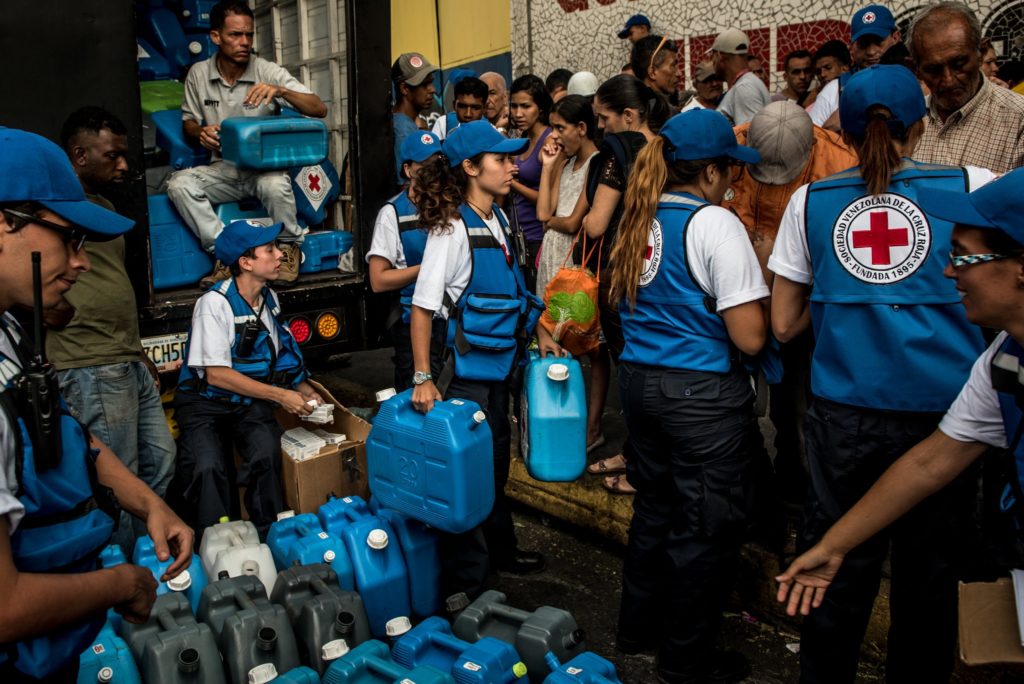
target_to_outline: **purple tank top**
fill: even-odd
[[[537,219],[536,205],[516,192],[513,199],[519,222],[525,238],[530,241],[539,241],[543,239],[543,224]],[[538,189],[542,171],[542,164],[539,158],[540,151],[551,129],[547,128],[542,133],[532,152],[525,160],[517,161],[519,169],[518,182],[534,190]]]

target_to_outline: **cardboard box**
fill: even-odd
[[[1024,648],[1021,644],[1013,586],[1010,578],[1001,578],[994,582],[959,583],[959,639],[961,660],[968,665],[980,665],[996,663],[1024,663]]]
[[[338,497],[356,495],[369,500],[369,488],[365,442],[371,429],[371,425],[347,410],[322,386],[314,381],[310,381],[323,398],[335,406],[333,423],[320,425],[302,421],[299,417],[281,410],[277,414],[278,421],[285,430],[300,426],[311,430],[319,428],[328,432],[345,434],[347,440],[337,445],[329,445],[323,448],[318,455],[301,461],[295,461],[282,452],[282,484],[287,505],[297,513],[315,512],[331,495]]]

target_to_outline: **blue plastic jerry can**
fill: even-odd
[[[412,682],[416,684],[455,684],[451,675],[426,665],[408,669],[394,662],[389,655],[387,645],[377,640],[371,640],[359,645],[343,656],[333,661],[322,679],[323,684],[395,684]]]
[[[209,163],[210,153],[199,145],[186,138],[182,129],[182,117],[180,108],[152,112],[151,117],[155,130],[155,140],[158,147],[168,153],[168,164],[175,170],[203,165]]]
[[[152,259],[154,290],[160,290],[194,285],[203,277],[209,274],[213,266],[212,256],[204,250],[195,234],[188,228],[166,195],[149,195],[147,199],[149,215],[150,240]]]
[[[520,426],[521,430],[520,447],[528,471],[532,477],[540,481],[561,482],[576,480],[583,473],[586,463],[587,398],[580,363],[574,359],[550,356],[542,359],[532,351],[525,371],[522,395]]]
[[[174,560],[173,556],[162,562],[157,557],[155,547],[151,538],[148,535],[137,540],[133,556],[133,564],[148,568],[153,574],[158,583],[157,591],[158,595],[171,592],[179,592],[185,595],[188,599],[193,611],[197,610],[202,592],[208,583],[203,564],[198,555],[193,554],[191,564],[177,576],[165,582],[161,581],[161,577]]]
[[[367,504],[360,496],[349,496],[338,498],[332,496],[323,504],[319,507],[317,516],[323,529],[330,534],[341,537],[342,531],[350,525],[352,521],[371,513]],[[355,513],[346,513],[351,508]]]
[[[275,684],[320,684],[321,680],[316,671],[306,666],[300,666],[278,676],[271,681]]]
[[[407,617],[412,613],[409,598],[409,572],[394,531],[386,521],[369,513],[364,507],[348,506],[344,511],[349,523],[342,526],[340,534],[352,561],[356,588],[364,602],[372,634],[379,639],[388,636],[387,623],[394,618]]]
[[[428,414],[419,413],[412,405],[411,388],[382,403],[367,440],[367,451],[370,488],[384,506],[401,512],[446,532],[457,534],[473,529],[487,518],[494,504],[494,488],[487,483],[493,483],[492,436],[484,413],[476,403],[467,400],[453,399],[436,403]]]
[[[184,31],[173,12],[164,8],[151,8],[139,16],[140,29],[145,37],[165,58],[171,67],[171,77],[177,77],[191,61],[186,42]]]
[[[111,544],[101,551],[98,560],[99,568],[108,568],[128,562],[121,548],[118,544]],[[108,619],[107,623],[116,634],[120,635],[123,619],[121,614],[111,608],[107,610]]]
[[[138,684],[141,680],[136,664],[125,641],[118,636],[108,621],[101,630],[91,646],[80,655],[78,684],[95,684],[99,683],[122,684]]]
[[[190,30],[210,30],[210,12],[212,8],[216,3],[216,0],[180,0],[180,10],[179,8],[180,21],[183,27]]]
[[[353,567],[347,550],[340,537],[331,534],[324,530],[317,516],[311,513],[295,515],[291,510],[278,515],[278,520],[271,525],[267,540],[278,569],[283,570],[295,565],[308,565],[318,563],[327,563],[338,576],[339,587],[348,590],[354,590]]]
[[[300,273],[314,273],[337,269],[339,256],[351,248],[353,240],[352,232],[336,230],[307,233],[301,246],[302,260],[300,267]]]
[[[167,60],[149,43],[141,38],[137,38],[137,55],[139,79],[142,81],[163,80],[172,78],[172,70]]]
[[[220,134],[221,152],[224,159],[243,169],[258,170],[287,169],[291,167],[317,164],[328,156],[328,134],[326,125],[322,121],[303,117],[258,116],[248,117],[229,117],[221,122]]]
[[[400,512],[377,506],[374,512],[383,520],[389,523],[395,533],[409,572],[410,605],[414,616],[427,617],[439,612],[442,607],[442,599],[440,589],[440,557],[438,545],[439,538],[436,532],[425,524]],[[377,499],[371,498],[370,507],[372,512]]]
[[[588,650],[576,656],[565,664],[560,664],[557,657],[551,651],[544,656],[552,673],[544,680],[544,684],[621,684],[615,668],[611,662]]]
[[[473,645],[452,635],[450,624],[441,617],[432,617],[425,620],[400,638],[393,647],[392,656],[397,663],[410,668],[421,665],[428,665],[442,671],[451,672],[460,684],[527,684],[527,670],[512,645],[493,638],[483,638]]]

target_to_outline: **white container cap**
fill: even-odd
[[[393,638],[398,637],[410,631],[411,627],[411,622],[407,616],[399,616],[386,622],[386,636]]]
[[[295,517],[295,513],[294,510],[285,510],[277,514],[276,518],[278,521],[283,520],[290,518]]]
[[[167,581],[167,586],[170,590],[178,592],[185,591],[191,587],[192,583],[191,577],[188,570],[183,570],[179,575]]]
[[[249,684],[265,684],[277,678],[278,674],[274,663],[265,663],[252,668],[248,673],[248,680]]]
[[[387,388],[376,392],[376,399],[379,404],[390,399],[398,394],[394,388]]]
[[[569,377],[569,369],[566,364],[558,363],[549,365],[547,372],[547,377],[552,380],[561,382],[567,380]]]
[[[322,647],[321,656],[324,661],[329,661],[337,659],[347,654],[350,649],[345,639],[337,639],[325,643]]]
[[[198,55],[202,53],[203,49],[202,44],[198,41],[190,41],[188,45],[188,49],[190,53],[194,55]]]
[[[389,540],[387,532],[385,530],[377,528],[370,531],[367,536],[367,544],[372,548],[376,550],[380,550],[387,547]]]
[[[114,672],[112,668],[107,666],[100,669],[97,674],[97,681],[101,684],[106,684],[112,681],[114,677]]]
[[[336,558],[336,553],[331,549],[325,551],[323,555],[323,562],[329,564],[333,562]]]
[[[473,414],[473,420],[478,424],[483,424],[486,420],[486,415],[481,409]]]

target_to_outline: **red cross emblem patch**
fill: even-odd
[[[663,255],[663,239],[662,226],[659,220],[655,219],[652,224],[648,237],[647,245],[644,256],[644,262],[639,281],[639,286],[644,287],[651,283],[657,275]]]
[[[847,271],[860,280],[876,284],[895,283],[912,275],[926,260],[931,247],[931,232],[927,216],[915,203],[900,195],[887,193],[879,196],[859,198],[843,209],[833,229],[833,247],[840,262]]]

